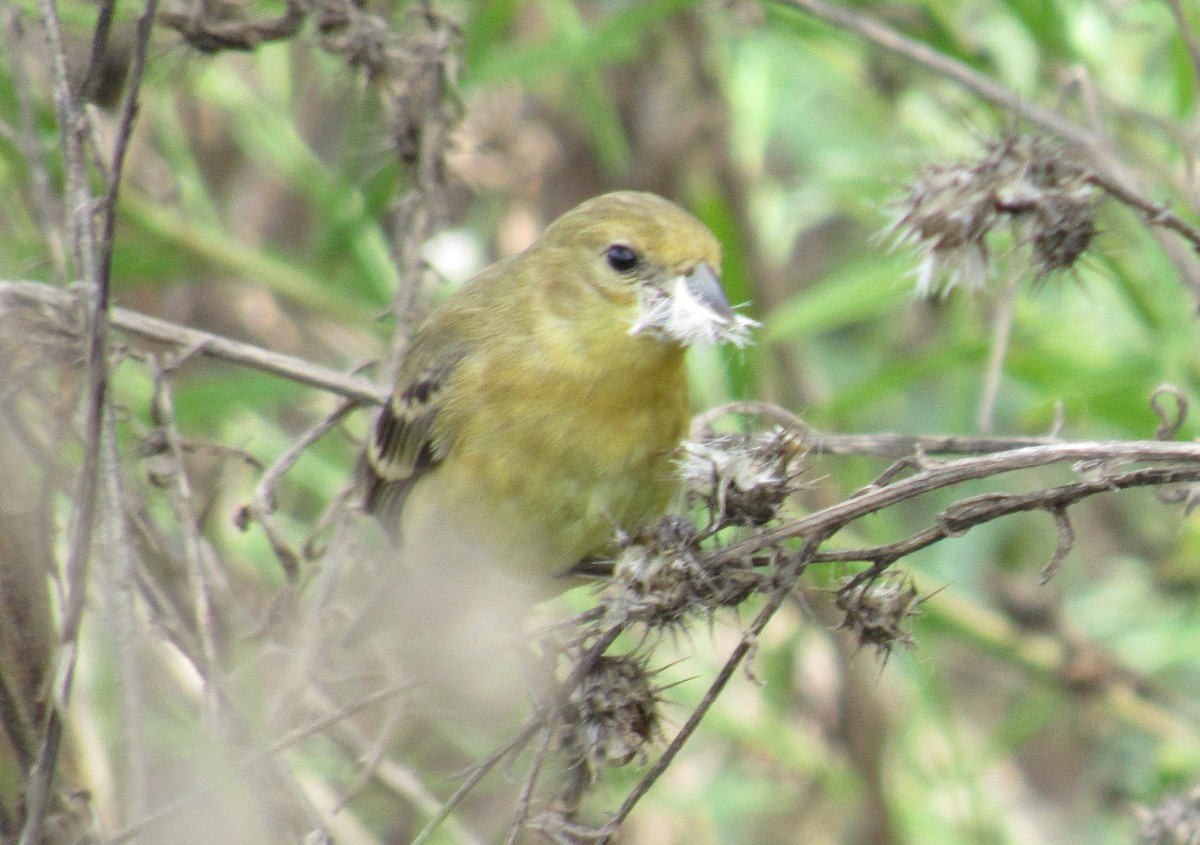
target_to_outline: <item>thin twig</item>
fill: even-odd
[[[1009,279],[1001,292],[993,318],[991,341],[977,418],[978,429],[985,433],[992,433],[994,426],[994,410],[1011,336],[1016,301],[1024,271],[1021,262],[1013,261],[1009,269]]]
[[[94,100],[99,90],[103,67],[108,49],[108,44],[116,6],[116,0],[104,0],[100,6],[94,30],[91,50],[87,69],[83,78],[80,94],[80,99],[85,102]]]
[[[35,845],[40,842],[55,783],[66,709],[73,685],[96,511],[102,448],[101,441],[107,394],[107,352],[108,288],[97,269],[97,253],[91,214],[92,200],[82,142],[88,121],[71,90],[66,67],[64,40],[56,0],[39,0],[39,11],[45,33],[53,94],[57,113],[66,174],[66,195],[76,269],[93,290],[86,347],[87,388],[85,392],[84,453],[73,499],[66,556],[62,621],[41,745],[26,785],[26,814],[18,845]]]
[[[370,767],[370,776],[381,786],[427,815],[432,815],[440,810],[441,802],[421,781],[416,772],[391,758],[385,756]],[[344,750],[360,759],[374,754],[374,741],[347,719],[333,726],[328,736]],[[451,817],[444,823],[452,839],[469,845],[484,845],[484,839],[466,826],[462,820]],[[344,806],[344,797],[337,806]]]
[[[1065,505],[1060,505],[1049,509],[1054,518],[1057,531],[1057,538],[1056,547],[1049,563],[1045,566],[1039,579],[1039,583],[1043,586],[1049,582],[1058,571],[1075,543],[1075,532]]]
[[[811,426],[793,412],[772,403],[757,401],[739,401],[718,406],[697,416],[693,422],[690,436],[696,440],[716,436],[712,424],[719,418],[731,415],[745,415],[763,417],[781,425],[797,429],[801,434],[803,444],[813,454],[872,456],[899,459],[910,458],[916,455],[976,455],[991,454],[1028,446],[1047,445],[1062,442],[1058,436],[1040,437],[990,437],[947,435],[913,435],[882,432],[862,434],[825,433]]]
[[[867,561],[895,561],[948,538],[960,536],[971,528],[1012,514],[1037,510],[1056,511],[1100,493],[1146,486],[1157,486],[1200,481],[1200,467],[1169,466],[1145,468],[1094,480],[1075,482],[1025,494],[987,494],[958,502],[948,507],[939,514],[935,524],[900,541],[882,545],[851,549],[818,552],[813,558],[813,563]]]
[[[803,548],[779,568],[777,586],[748,628],[686,721],[657,760],[629,793],[618,810],[599,832],[602,844],[607,845],[636,805],[671,764],[676,756],[689,739],[743,661],[754,649],[760,635],[791,593],[795,582],[807,566],[826,537],[812,534],[807,540]]]
[[[118,719],[120,738],[115,755],[120,764],[121,818],[136,818],[144,813],[147,793],[147,736],[146,713],[148,690],[143,674],[140,649],[144,645],[139,637],[137,603],[137,580],[140,562],[122,504],[126,499],[114,416],[111,405],[105,405],[101,474],[103,494],[97,516],[97,582],[104,586],[106,621],[112,639],[114,676],[119,696]]]
[[[921,66],[935,74],[949,79],[979,97],[1008,110],[1022,118],[1064,139],[1088,149],[1094,148],[1096,139],[1090,132],[1053,111],[1029,102],[1011,90],[958,61],[879,22],[846,6],[836,6],[820,0],[775,0],[781,5],[792,7],[850,32],[884,50]]]
[[[1188,241],[1194,251],[1200,252],[1200,230],[1185,222],[1165,205],[1153,202],[1137,193],[1121,181],[1100,173],[1092,173],[1087,180],[1119,201],[1142,213],[1149,224],[1163,227],[1174,231]]]
[[[544,726],[544,720],[540,714],[534,714],[511,739],[495,751],[486,759],[473,768],[470,774],[433,817],[411,842],[410,845],[425,845],[462,801],[495,766],[511,755],[520,751]]]
[[[1121,201],[1143,211],[1151,223],[1170,229],[1186,239],[1195,251],[1200,251],[1200,231],[1138,193],[1126,169],[1113,155],[1106,140],[1051,110],[1029,102],[1016,93],[962,63],[879,22],[848,7],[835,6],[820,0],[775,0],[779,4],[797,9],[848,31],[884,50],[921,66],[933,73],[951,80],[977,96],[1009,111],[1018,117],[1089,151],[1095,156],[1096,184]]]
[[[217,693],[215,679],[219,678],[214,615],[205,556],[205,546],[193,500],[191,484],[187,474],[182,441],[174,416],[174,401],[170,368],[161,368],[155,358],[152,362],[155,388],[152,404],[152,417],[163,436],[163,445],[170,456],[172,472],[169,481],[171,506],[183,537],[181,552],[187,575],[193,625],[199,650],[199,673],[203,682],[206,715],[215,725],[219,712],[220,697]]]
[[[284,474],[296,463],[307,448],[327,433],[337,427],[346,416],[358,406],[352,400],[343,400],[335,410],[319,421],[292,444],[262,476],[256,488],[251,503],[243,508],[238,517],[238,525],[245,530],[251,518],[262,527],[283,569],[289,583],[297,583],[299,576],[299,556],[290,546],[272,516],[276,509],[275,489]]]
[[[517,807],[514,818],[505,841],[505,845],[516,845],[520,832],[526,825],[534,791],[543,765],[554,736],[554,731],[547,725],[543,738],[535,753],[517,802]]]
[[[380,689],[288,733],[268,746],[233,763],[233,772],[243,773],[269,762],[279,754],[305,740],[322,733],[357,714],[383,701],[411,690],[412,684],[395,684]],[[155,825],[193,805],[199,799],[218,791],[221,787],[216,784],[208,784],[181,796],[142,819],[115,833],[107,841],[109,845],[120,845],[141,834]]]
[[[128,149],[139,108],[139,98],[149,44],[159,0],[146,0],[146,5],[139,18],[132,62],[120,106],[114,146],[108,169],[108,185],[100,207],[101,227],[98,262],[99,284],[107,292],[111,273],[118,200]],[[102,60],[103,41],[94,46],[102,55],[92,55],[93,63]],[[101,14],[102,20],[107,10],[109,17],[115,2],[103,4]]]
[[[365,379],[320,366],[301,359],[119,307],[112,307],[110,327],[142,339],[166,344],[179,350],[196,349],[197,354],[252,368],[308,386],[338,394],[363,405],[382,405],[387,399],[390,391]],[[35,282],[23,281],[0,281],[0,303],[29,307],[47,307],[67,313],[77,306],[77,297],[70,291]],[[62,317],[65,326],[74,322]]]

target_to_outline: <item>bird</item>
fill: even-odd
[[[755,321],[733,310],[720,282],[721,245],[706,225],[679,206],[654,194],[622,190],[589,199],[558,218],[524,251],[495,262],[451,294],[418,326],[398,370],[393,391],[366,438],[358,469],[362,510],[379,518],[405,563],[466,585],[485,570],[522,584],[551,582],[613,552],[620,538],[635,536],[662,518],[678,488],[678,451],[688,427],[691,410],[684,354],[691,345],[728,342],[744,346]]]

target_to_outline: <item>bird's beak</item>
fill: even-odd
[[[688,272],[658,284],[646,284],[641,287],[637,315],[629,331],[630,335],[649,334],[681,346],[722,342],[729,342],[741,347],[749,342],[748,329],[758,323],[736,313],[731,306],[714,269],[706,263],[701,263]]]
[[[701,263],[683,277],[688,292],[701,304],[710,310],[721,324],[728,324],[734,320],[735,315],[720,281],[712,267],[706,263]]]

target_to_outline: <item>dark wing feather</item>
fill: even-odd
[[[444,458],[445,444],[438,438],[435,425],[449,377],[462,356],[461,351],[437,356],[434,363],[423,367],[415,360],[415,373],[399,385],[377,418],[360,462],[359,473],[363,491],[363,507],[366,512],[382,516],[389,528],[394,527],[407,495],[416,481]]]

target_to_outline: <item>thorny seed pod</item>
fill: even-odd
[[[798,478],[804,470],[803,459],[805,448],[800,438],[788,429],[779,427],[753,436],[728,435],[701,442],[695,441],[684,443],[680,474],[690,500],[702,502],[708,511],[713,526],[743,525],[758,526],[773,520],[787,497],[799,489]]]
[[[661,737],[661,724],[658,710],[659,692],[651,682],[650,674],[642,660],[628,655],[599,657],[593,669],[580,682],[567,701],[563,721],[567,732],[563,744],[579,753],[578,762],[587,767],[590,780],[594,779],[596,769],[603,765],[619,767],[644,758],[647,746]]]
[[[1088,248],[1094,239],[1097,231],[1091,208],[1094,201],[1089,192],[1087,196],[1072,198],[1061,197],[1044,203],[1038,209],[1038,224],[1031,242],[1037,276],[1043,277],[1053,272],[1070,268]]]
[[[1200,845],[1200,788],[1195,788],[1188,793],[1172,795],[1164,799],[1154,809],[1140,810],[1138,845]]]
[[[616,560],[612,579],[599,600],[609,619],[614,621],[635,622],[658,628],[680,626],[691,615],[711,615],[722,607],[734,606],[748,597],[764,578],[751,561],[737,561],[709,564],[698,545],[695,526],[681,516],[667,516],[649,533],[624,546]]]
[[[899,243],[913,243],[924,257],[917,274],[917,295],[927,296],[937,290],[939,279],[945,278],[945,292],[960,283],[971,288],[981,287],[987,276],[989,254],[987,237],[1001,221],[1010,223],[1017,245],[1028,249],[1035,274],[1039,279],[1055,271],[1069,269],[1090,246],[1097,232],[1094,216],[1099,196],[1089,180],[1089,170],[1053,140],[1024,135],[1014,135],[989,143],[978,160],[964,163],[931,165],[918,175],[899,204],[902,212],[889,231],[896,234]]]
[[[851,631],[860,647],[870,645],[887,657],[897,642],[909,646],[913,645],[912,635],[904,628],[906,621],[917,613],[919,593],[910,576],[900,572],[887,572],[880,576],[848,589],[844,587],[838,591],[836,603],[845,616],[838,629]]]

